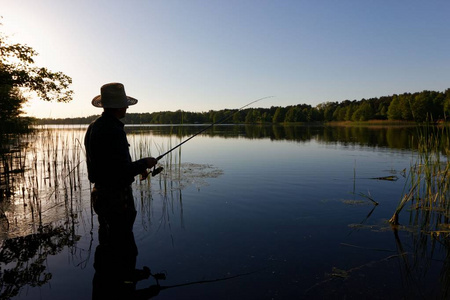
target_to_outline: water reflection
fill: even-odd
[[[335,126],[313,125],[216,125],[202,134],[212,137],[233,138],[282,140],[301,142],[306,142],[314,139],[322,143],[339,143],[345,145],[356,145],[372,147],[384,147],[398,149],[409,149],[415,145],[413,137],[417,134],[417,130],[415,126],[408,125],[402,126]],[[137,134],[142,133],[150,133],[157,136],[176,136],[183,140],[199,131],[203,125],[163,126],[130,126],[125,128],[128,132]]]
[[[357,229],[359,231],[392,233],[396,248],[392,249],[383,245],[378,248],[371,248],[351,244],[341,243],[343,247],[354,249],[367,254],[368,262],[346,269],[340,269],[336,267],[330,267],[330,271],[314,285],[305,290],[305,298],[341,299],[366,298],[369,294],[371,299],[449,299],[450,293],[450,235],[447,231],[440,234],[431,234],[421,224],[422,220],[417,219],[401,226],[394,226],[386,224],[381,226],[363,225],[373,212],[373,209],[362,223],[351,225],[351,234]],[[378,259],[372,259],[374,252],[382,253]],[[448,227],[446,220],[441,226]],[[357,288],[364,285],[364,291]]]
[[[397,258],[399,263],[404,288],[403,292],[405,296],[411,298],[420,295],[424,298],[430,297],[438,299],[448,299],[450,295],[450,273],[448,267],[450,263],[450,239],[449,222],[447,218],[439,217],[440,212],[436,211],[424,211],[420,208],[410,212],[410,222],[404,225],[392,225],[392,230],[398,254]],[[429,287],[429,282],[435,275],[436,270],[441,270],[437,276],[438,282],[433,282],[434,285],[441,287],[437,289]],[[431,218],[432,224],[437,230],[429,227]]]
[[[71,248],[75,246],[79,238],[73,231],[61,226],[56,227],[49,225],[48,226],[40,227],[36,233],[24,236],[8,239],[3,242],[0,254],[0,263],[3,265],[0,273],[0,299],[9,299],[18,295],[21,289],[26,286],[41,286],[49,282],[53,276],[47,269],[46,261],[49,256],[55,255],[62,251],[65,247]]]
[[[42,142],[35,141],[40,148],[35,145],[30,145],[33,150],[27,154],[23,150],[22,155],[27,155],[27,159],[18,161],[24,163],[29,173],[10,173],[10,182],[18,185],[10,189],[11,193],[4,196],[3,206],[0,212],[0,223],[3,227],[2,235],[9,238],[15,227],[26,224],[23,228],[30,230],[30,223],[35,222],[37,229],[40,223],[47,224],[62,218],[69,224],[73,224],[91,216],[85,180],[85,172],[77,167],[84,166],[82,151],[67,143],[73,138],[65,136],[66,132],[41,133],[40,137],[55,138],[60,142],[51,144],[47,151]],[[315,294],[319,289],[322,293],[333,297],[333,290],[345,289],[349,296],[360,286],[367,287],[366,294],[372,292],[380,294],[377,290],[388,282],[391,287],[389,296],[402,298],[406,295],[414,297],[407,289],[416,290],[431,282],[433,287],[438,286],[442,287],[441,295],[447,298],[449,282],[448,266],[450,260],[447,254],[450,248],[448,236],[442,232],[449,229],[444,217],[438,226],[442,226],[440,236],[435,236],[425,232],[419,225],[423,219],[412,214],[404,223],[411,226],[402,227],[394,236],[399,249],[383,249],[395,252],[373,260],[373,252],[367,251],[366,263],[355,266],[341,266],[344,270],[331,267],[329,258],[321,259],[320,264],[329,266],[330,274],[326,282],[311,290],[314,297],[321,294]],[[143,230],[163,231],[164,226],[169,229],[173,249],[187,245],[177,238],[176,224],[182,228],[187,227],[183,234],[202,232],[202,239],[211,240],[220,235],[216,232],[209,236],[195,226],[202,223],[197,220],[193,223],[192,202],[189,192],[180,192],[188,185],[195,185],[199,191],[206,183],[205,178],[221,176],[222,170],[214,169],[210,166],[190,163],[179,163],[181,158],[167,162],[180,172],[171,171],[170,166],[165,166],[165,171],[151,182],[141,182],[137,184],[135,199],[142,218]],[[312,140],[320,144],[328,144],[348,147],[359,146],[374,148],[395,149],[414,149],[413,138],[415,128],[386,127],[384,128],[372,127],[286,126],[250,126],[246,125],[232,126],[214,126],[214,128],[202,134],[206,137],[221,137],[220,141],[229,139],[232,148],[243,145],[240,140],[244,138],[247,146],[249,140],[289,141],[291,143],[277,143],[277,147],[281,144],[302,144]],[[145,284],[145,279],[150,272],[142,266],[136,266],[136,257],[132,250],[136,245],[133,236],[120,252],[118,257],[118,248],[101,245],[96,250],[95,264],[97,271],[94,281],[94,295],[100,295],[105,298],[114,291],[106,287],[122,288],[136,296],[142,292],[135,290],[137,279],[145,278],[140,284]],[[130,150],[138,156],[148,150],[148,146],[167,144],[168,137],[177,139],[175,144],[201,129],[201,126],[130,127],[126,127],[130,134],[130,139],[149,139],[149,143],[143,143],[143,152]],[[17,270],[19,274],[22,267],[23,275],[9,272],[19,279],[13,284],[11,278],[6,271],[1,274],[5,295],[12,295],[25,285],[36,286],[48,284],[52,276],[38,255],[29,263],[25,260]],[[391,228],[375,228],[371,219],[380,217],[386,208],[387,201],[380,201],[380,206],[368,208],[357,220],[360,232],[367,226],[367,231],[376,230],[384,232],[388,231],[388,240],[393,241]],[[220,212],[213,210],[216,218],[220,219],[224,216],[233,216],[233,220],[241,220],[241,216],[232,215],[237,211],[264,227],[268,232],[274,228],[265,225],[268,220],[252,219],[253,215],[243,205],[239,206],[231,199],[221,196],[221,200],[230,201],[230,206],[238,207],[232,212],[222,205]],[[298,186],[297,182],[293,182],[290,187],[282,184],[285,179],[281,173],[276,181],[280,188],[290,192],[293,186]],[[263,207],[276,210],[282,205],[271,206],[268,200],[257,205],[258,212],[264,215]],[[2,270],[9,270],[12,262],[3,258],[5,254],[1,254]],[[223,254],[219,246],[212,255],[208,253],[211,260]],[[318,188],[314,185],[319,173],[312,173],[311,190]],[[24,253],[29,244],[39,243],[36,239],[31,242],[22,242],[21,246]],[[251,222],[247,222],[248,227],[240,228],[243,236],[251,230]],[[258,189],[246,192],[249,203],[253,194],[258,194]],[[300,180],[304,177],[297,175],[298,169],[286,170]],[[248,169],[248,173],[260,181],[261,175]],[[305,272],[299,268],[296,278],[304,279]],[[157,292],[144,289],[143,293],[147,298]],[[255,230],[248,235],[249,238],[259,237],[260,232]],[[175,263],[167,269],[177,274],[178,268]],[[78,154],[69,153],[62,148],[64,144]],[[286,250],[280,247],[277,251],[282,259]],[[203,201],[203,207],[206,202],[209,208],[215,208],[212,201]],[[41,247],[47,248],[44,236],[38,239],[42,243]],[[24,230],[19,232],[25,239],[30,233]],[[194,255],[190,255],[192,265],[198,264]],[[203,250],[191,244],[187,247],[193,247],[192,252]],[[208,197],[218,197],[213,191],[208,191]],[[292,216],[289,212],[281,216],[288,220]],[[259,253],[252,248],[246,252],[244,247],[244,253]],[[280,275],[279,283],[290,280]],[[255,245],[271,246],[257,240]],[[113,284],[113,282],[123,283],[126,281],[132,283],[128,285]],[[294,225],[301,229],[302,221],[297,221]],[[52,251],[42,250],[44,252],[57,254],[59,250]],[[211,269],[221,264],[219,261],[211,265]],[[299,265],[296,261],[291,260],[293,268]],[[76,243],[77,239],[72,238],[68,244],[72,247],[70,243]],[[25,187],[25,197],[21,196],[22,187]],[[226,169],[229,174],[235,175],[234,170]],[[379,177],[376,179],[386,181],[389,177]],[[403,274],[397,274],[399,263]],[[148,286],[154,283],[150,274]],[[122,277],[125,273],[130,274],[127,280]],[[292,233],[292,245],[297,241]],[[236,252],[241,251],[240,245],[236,245]],[[249,180],[247,177],[239,175],[242,180]],[[129,142],[135,148],[139,143]],[[305,202],[312,200],[305,195]],[[261,183],[258,187],[266,191]],[[175,282],[186,282],[179,278]],[[269,186],[272,182],[262,181]],[[281,229],[278,237],[284,235]],[[163,201],[155,201],[160,196]],[[82,214],[83,210],[88,210],[87,214]],[[416,278],[426,278],[421,282]],[[216,230],[224,229],[217,225]],[[206,162],[216,163],[213,159]],[[90,281],[86,289],[91,288]],[[258,195],[264,200],[265,195]],[[25,265],[32,266],[25,270]],[[19,254],[26,259],[27,255]],[[154,214],[160,210],[162,214]],[[199,144],[199,149],[205,144]],[[225,178],[230,181],[230,175]],[[217,189],[220,183],[215,183]],[[62,213],[52,213],[58,210]],[[16,270],[15,264],[11,269]],[[230,222],[225,226],[232,226]],[[289,236],[288,229],[284,229]],[[311,245],[312,249],[318,245]],[[442,268],[435,268],[439,264]],[[343,184],[348,182],[342,179]],[[388,199],[395,202],[397,199]],[[203,218],[210,220],[209,216]],[[88,225],[93,223],[88,220]],[[333,166],[329,166],[332,172]],[[7,245],[6,239],[3,245]],[[104,258],[99,261],[98,257]],[[91,279],[93,274],[89,273]]]
[[[260,139],[281,140],[287,140],[301,142],[315,140],[325,143],[333,143],[337,142],[350,145],[360,145],[372,147],[387,147],[397,149],[408,149],[415,145],[412,141],[417,134],[417,126],[413,125],[406,125],[385,126],[379,125],[360,126],[354,125],[342,126],[328,125],[317,125],[269,124],[251,125],[247,124],[237,125],[231,125],[222,124],[215,125],[201,134],[210,137]],[[127,133],[140,135],[144,134],[148,135],[166,137],[176,137],[184,139],[196,133],[209,125],[199,124],[186,124],[184,125],[126,125],[125,129]],[[68,126],[39,126],[40,130],[47,131],[56,131],[61,130],[69,132],[83,132],[87,129],[82,125]]]
[[[136,289],[136,284],[141,280],[149,279],[151,272],[149,268],[145,266],[141,269],[136,269],[137,247],[132,233],[125,238],[120,234],[114,234],[109,237],[115,240],[111,243],[103,241],[96,247],[94,263],[95,272],[93,280],[93,291],[92,300],[111,299],[149,299],[158,295],[160,290],[159,284],[153,285],[143,289]]]

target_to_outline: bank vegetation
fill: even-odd
[[[141,113],[128,113],[124,120],[125,124],[200,124],[216,122],[228,115],[233,115],[225,122],[230,124],[271,123],[300,123],[323,122],[387,122],[393,123],[404,122],[423,122],[427,121],[440,122],[447,121],[450,117],[450,88],[443,92],[426,90],[421,92],[397,94],[375,98],[356,100],[345,100],[341,102],[324,102],[314,107],[307,104],[301,104],[283,107],[275,106],[268,108],[250,108],[239,111],[235,109],[212,110],[205,112],[192,112],[179,110]],[[86,117],[57,119],[46,118],[35,120],[35,124],[90,124],[98,115]]]

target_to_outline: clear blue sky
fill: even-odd
[[[400,0],[369,0],[253,1],[249,0],[155,1],[21,0],[0,0],[0,14],[3,18],[0,30],[9,36],[9,40],[29,45],[40,53],[35,62],[54,71],[62,71],[73,78],[74,100],[68,104],[47,103],[32,100],[26,109],[28,114],[38,117],[75,117],[99,114],[102,110],[91,106],[90,99],[99,94],[101,85],[108,82],[124,82],[127,94],[140,100],[137,105],[130,107],[129,112],[150,112],[166,110],[204,111],[239,107],[258,98],[269,96],[275,97],[256,103],[257,107],[283,106],[306,103],[315,106],[322,102],[351,100],[426,90],[443,91],[450,87],[450,1]]]

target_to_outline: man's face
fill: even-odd
[[[123,107],[125,108],[119,108],[118,111],[118,115],[119,119],[121,119],[125,117],[127,109],[129,108],[127,107]]]

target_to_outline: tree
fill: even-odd
[[[19,122],[19,117],[22,112],[21,107],[26,101],[26,100],[17,88],[13,88],[4,85],[0,85],[0,126],[1,128],[0,133],[9,132],[18,132],[22,131],[26,128],[27,124],[25,121]]]
[[[314,108],[309,106],[309,109],[308,107],[303,110],[307,110],[306,117],[306,121],[309,122],[323,121],[323,120],[322,116],[317,108]]]
[[[245,123],[255,123],[260,122],[260,113],[259,111],[254,109],[249,109],[245,118]]]
[[[384,104],[383,104],[379,106],[379,109],[376,115],[376,118],[379,119],[387,119],[387,113],[388,109],[387,108],[388,106]]]
[[[297,120],[296,118],[297,112],[299,109],[295,106],[291,106],[288,110],[285,116],[284,122],[288,123],[289,122],[296,122]]]
[[[445,98],[445,94],[440,92],[432,91],[430,91],[431,105],[431,110],[430,110],[432,118],[433,121],[443,120],[445,117],[444,106]]]
[[[401,116],[400,103],[399,97],[396,95],[394,95],[390,104],[388,108],[388,112],[387,112],[389,121],[390,120],[401,120]]]
[[[358,107],[354,112],[352,116],[352,120],[355,121],[367,121],[373,118],[373,110],[370,104],[366,101],[361,104]]]
[[[353,104],[349,104],[351,105],[346,106],[346,111],[344,120],[347,121],[351,121],[351,118],[353,114],[354,110]]]
[[[261,122],[266,123],[271,123],[272,121],[272,117],[268,111],[265,111],[261,116]]]
[[[219,122],[221,120],[225,117],[225,114],[223,110],[219,110],[221,111],[217,111],[213,116],[213,123]]]
[[[447,120],[450,116],[450,89],[446,89],[444,95],[443,106],[444,114],[444,118]]]
[[[333,116],[338,106],[338,103],[336,102],[326,102],[318,105],[317,108],[322,115],[323,113],[323,120],[326,121],[333,121]]]
[[[411,107],[411,105],[413,101],[413,95],[409,93],[405,93],[401,95],[399,95],[399,102],[402,118],[404,120],[409,121],[414,119],[413,113]]]
[[[345,119],[346,109],[344,107],[338,106],[334,112],[333,115],[333,120],[338,121],[344,121]]]
[[[30,95],[36,95],[41,99],[45,101],[49,101],[68,102],[72,100],[73,91],[69,89],[72,79],[61,72],[53,72],[44,67],[38,67],[34,65],[34,57],[39,54],[32,48],[28,46],[19,44],[9,44],[5,35],[0,32],[0,116],[0,127],[8,130],[12,126],[11,122],[18,124],[24,120],[18,117],[23,113],[21,109],[23,105],[28,99],[22,95],[26,93]]]
[[[242,114],[243,116],[242,111],[238,111],[234,112],[232,119],[232,122],[236,124],[242,123],[244,120],[244,116],[243,118]]]
[[[285,116],[285,111],[286,109],[281,107],[277,107],[277,108],[274,114],[273,119],[273,123],[280,123],[284,122]]]
[[[425,91],[423,92],[418,94],[413,97],[411,105],[412,114],[415,121],[419,122],[430,121],[431,116],[429,115],[432,102],[432,100],[430,97],[430,93]]]

